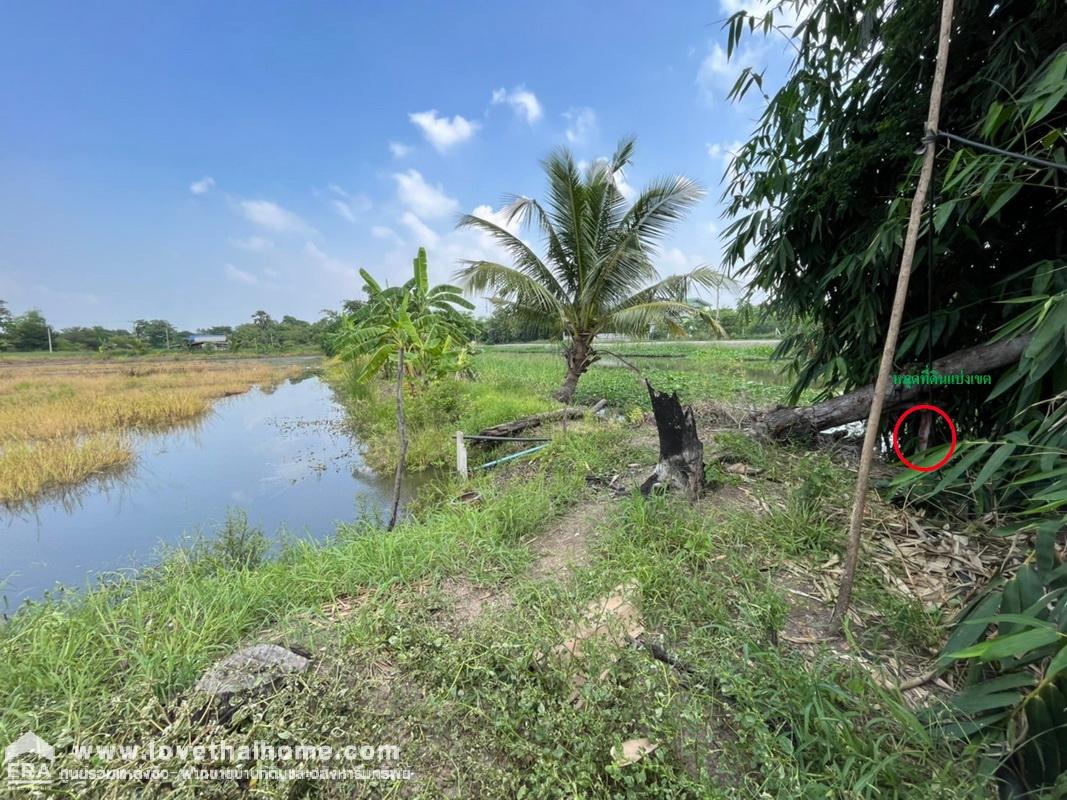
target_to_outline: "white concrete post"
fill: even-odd
[[[465,479],[468,477],[467,456],[467,452],[465,444],[463,431],[456,431],[456,462],[457,470],[460,476]]]

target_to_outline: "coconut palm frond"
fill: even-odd
[[[551,219],[546,211],[536,199],[523,196],[512,196],[503,210],[508,223],[519,221],[520,225],[538,231],[544,238],[546,246],[546,256],[549,264],[558,265],[565,260],[566,256]]]
[[[704,197],[704,191],[697,183],[683,176],[676,176],[656,181],[644,189],[632,205],[623,222],[625,229],[635,232],[644,247],[650,247],[665,235],[673,225],[680,221],[691,208]]]
[[[678,335],[684,335],[684,329],[678,324],[678,319],[691,312],[691,308],[686,303],[667,300],[657,300],[640,303],[617,309],[605,317],[604,330],[635,335],[646,335],[652,324],[662,324]]]
[[[528,245],[509,231],[496,223],[474,215],[468,214],[460,216],[457,228],[472,228],[482,231],[507,250],[514,260],[516,268],[532,278],[541,282],[548,289],[561,297],[566,295],[554,274]]]
[[[561,305],[550,289],[520,270],[488,261],[468,261],[458,274],[464,286],[471,292],[491,292],[496,295],[507,299],[520,301],[526,304],[539,307],[551,312],[556,311]]]
[[[570,152],[561,148],[551,154],[544,162],[545,170],[549,180],[548,193],[548,213],[561,246],[563,259],[556,266],[556,273],[562,275],[572,291],[577,291],[584,283],[588,258],[593,254],[587,252],[588,234],[586,192],[583,180]]]

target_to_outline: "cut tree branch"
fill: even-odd
[[[810,438],[819,432],[837,426],[865,419],[869,412],[876,389],[872,384],[851,392],[810,406],[775,409],[762,416],[752,425],[756,432],[775,438]],[[933,369],[941,374],[964,373],[990,373],[1018,362],[1030,341],[1030,334],[1003,341],[976,346],[952,353],[934,362]],[[884,403],[888,411],[908,404],[930,390],[930,385],[887,386]]]
[[[608,405],[607,399],[602,399],[590,408],[580,407],[570,407],[554,411],[537,414],[511,421],[488,427],[480,431],[476,436],[482,439],[488,438],[499,439],[511,438],[524,431],[541,425],[548,422],[559,421],[566,419],[580,419],[588,413],[596,414]]]

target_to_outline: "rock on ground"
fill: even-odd
[[[201,676],[195,687],[197,692],[223,697],[239,692],[253,690],[274,682],[286,675],[305,671],[311,663],[309,659],[281,646],[272,644],[258,644],[243,648],[219,661]]]

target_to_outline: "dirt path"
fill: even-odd
[[[596,496],[589,502],[578,505],[556,520],[548,530],[526,541],[537,554],[525,575],[534,580],[565,579],[577,568],[587,565],[590,561],[598,527],[609,515],[613,500],[609,495]],[[476,585],[463,576],[453,576],[444,581],[440,588],[452,606],[449,620],[451,628],[459,628],[472,623],[491,610],[499,610],[510,606],[512,598],[506,586],[489,587]]]

